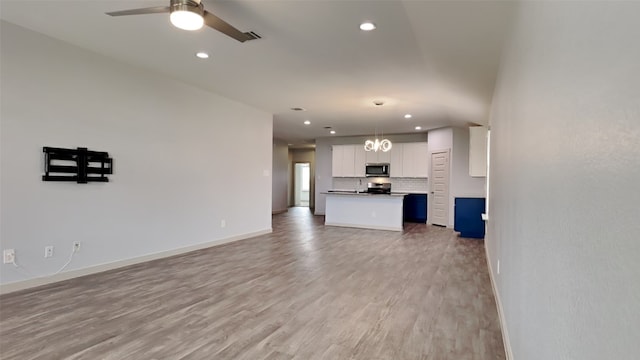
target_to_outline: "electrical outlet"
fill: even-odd
[[[221,228],[225,228],[226,226],[226,220],[222,219],[221,222],[220,226]]]
[[[5,249],[3,253],[3,260],[4,264],[10,264],[15,262],[15,250],[13,249]]]
[[[74,241],[73,244],[73,253],[79,252],[81,247],[81,242],[79,241]]]
[[[52,257],[53,255],[54,247],[52,246],[46,246],[45,248],[45,252],[44,257],[47,258]]]

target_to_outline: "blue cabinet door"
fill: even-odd
[[[404,221],[413,222],[426,223],[427,217],[427,194],[410,194],[405,196],[403,205],[404,217]]]
[[[484,238],[485,234],[485,224],[481,216],[485,209],[485,198],[455,198],[454,221],[454,230],[460,232],[460,236],[472,238]]]

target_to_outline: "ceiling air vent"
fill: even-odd
[[[246,35],[251,39],[249,40],[261,39],[262,37],[258,34],[253,31],[243,33]]]

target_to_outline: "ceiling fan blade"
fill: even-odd
[[[239,30],[215,15],[205,10],[204,13],[204,21],[206,25],[221,32],[226,35],[233,38],[238,41],[243,42],[253,39],[253,38],[244,33]]]
[[[118,11],[112,12],[108,12],[105,14],[112,16],[117,16],[136,15],[147,14],[166,13],[170,13],[170,7],[151,7],[147,8],[144,8],[128,10]]]

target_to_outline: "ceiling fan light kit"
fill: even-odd
[[[204,9],[201,2],[186,0],[171,0],[170,9],[170,22],[176,27],[184,30],[193,31],[202,28],[204,24]]]
[[[206,25],[240,42],[243,42],[262,38],[262,37],[253,31],[247,32],[242,32],[222,19],[212,13],[205,10],[201,0],[170,0],[170,5],[165,7],[155,7],[109,12],[105,13],[110,16],[122,16],[152,14],[166,13],[170,13],[170,20],[173,25],[181,29],[192,31],[199,29]]]

